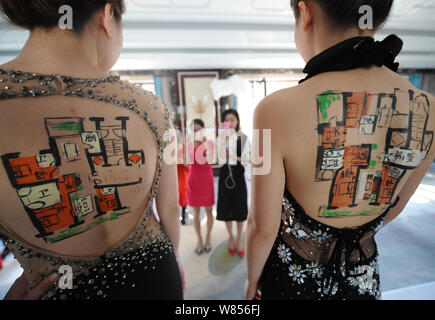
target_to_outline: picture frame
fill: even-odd
[[[207,134],[213,134],[217,137],[220,121],[219,116],[221,112],[219,109],[219,103],[215,101],[209,84],[215,79],[220,79],[220,72],[216,70],[195,70],[193,71],[180,71],[176,73],[177,79],[177,89],[179,106],[183,109],[180,119],[182,130],[184,133],[189,128],[193,120],[198,118],[204,121]]]

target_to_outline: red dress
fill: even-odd
[[[187,202],[190,207],[209,207],[215,205],[214,182],[212,166],[206,161],[207,150],[203,142],[196,147],[194,149],[192,143],[189,146],[190,159],[193,159],[194,163],[190,165],[187,188]],[[211,150],[213,150],[213,142],[208,141]]]
[[[184,148],[179,151],[178,157],[179,159],[179,163],[177,164],[178,180],[179,200],[179,204],[182,208],[187,206],[187,184],[189,171],[189,167],[184,165]]]

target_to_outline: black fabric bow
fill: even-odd
[[[339,287],[346,284],[346,278],[349,276],[348,267],[351,255],[355,250],[359,250],[360,263],[362,264],[368,260],[360,244],[361,239],[361,235],[358,230],[350,229],[343,229],[338,238],[333,251],[327,265],[326,266],[323,274],[321,288],[322,293],[329,297],[333,296],[333,287],[336,283]],[[342,260],[343,252],[345,256],[343,270],[342,269]],[[357,274],[351,276],[356,277],[364,275],[365,273],[361,274]]]
[[[367,273],[367,270],[360,274],[355,274],[351,275],[348,268],[351,261],[351,256],[354,251],[357,250],[359,255],[358,263],[362,265],[367,262],[370,258],[366,256],[360,242],[367,231],[364,226],[357,229],[341,229],[339,236],[338,236],[332,253],[325,268],[322,276],[321,291],[327,298],[332,298],[333,294],[333,288],[336,283],[340,287],[346,285],[346,278],[351,277],[361,277]],[[383,214],[378,219],[384,220],[390,210],[396,206],[400,200],[400,196],[397,196],[394,202],[390,204]],[[376,221],[376,220],[365,226],[367,227]],[[344,259],[342,262],[343,255],[344,253]]]
[[[376,41],[371,37],[354,37],[346,40],[324,51],[310,60],[302,72],[308,74],[306,78],[301,80],[299,84],[321,73],[335,71],[342,71],[354,69],[370,65],[380,66],[384,65],[396,73],[400,64],[395,62],[395,59],[401,51],[403,47],[403,42],[397,35],[390,35],[382,41]]]

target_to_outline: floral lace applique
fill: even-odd
[[[285,232],[293,235],[296,239],[305,240],[311,239],[311,240],[319,242],[320,245],[324,242],[329,242],[333,241],[333,236],[325,231],[319,230],[313,231],[309,233],[302,229],[300,223],[295,223],[295,209],[288,199],[284,197],[283,200],[283,222],[286,227]]]

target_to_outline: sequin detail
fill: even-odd
[[[160,239],[157,236],[154,240],[131,252],[110,258],[105,257],[98,265],[89,268],[73,281],[73,289],[60,289],[53,298],[48,296],[42,298],[49,298],[52,300],[90,299],[95,300],[110,298],[112,289],[117,290],[113,287],[126,286],[134,288],[138,279],[135,275],[141,271],[154,270],[159,266],[161,260],[166,256],[173,253],[173,246],[165,239]],[[86,287],[86,292],[82,289]]]

